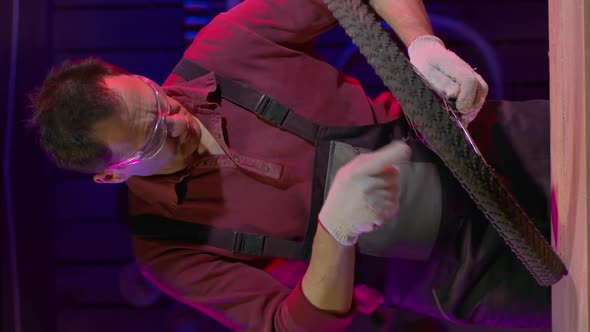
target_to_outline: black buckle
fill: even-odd
[[[265,240],[265,236],[263,235],[252,234],[248,233],[234,232],[234,237],[232,253],[236,253],[261,256],[263,252],[264,244]]]
[[[258,116],[267,121],[278,127],[282,127],[285,119],[290,110],[285,106],[280,103],[274,99],[265,95],[261,95],[261,96],[255,107],[255,111]]]

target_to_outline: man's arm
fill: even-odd
[[[311,260],[307,271],[302,280],[302,290],[308,300],[315,306],[323,310],[337,314],[344,314],[350,311],[353,297],[354,268],[355,264],[355,253],[354,246],[345,246],[336,241],[321,225],[318,225],[317,231],[314,240]]]
[[[433,34],[432,26],[422,0],[370,0],[369,4],[381,18],[385,20],[392,28],[404,43],[407,47],[416,39],[421,36]]]
[[[446,48],[443,41],[433,35],[432,27],[422,0],[370,0],[370,4],[380,17],[387,22],[408,48],[408,52],[411,62],[435,90],[447,98],[456,101],[456,109],[463,114],[463,121],[467,123],[473,120],[483,105],[488,92],[488,86],[484,79],[478,74],[464,61],[454,53]]]
[[[245,262],[230,259],[191,248],[170,245],[135,239],[134,246],[144,274],[170,296],[189,306],[204,313],[232,330],[266,332],[315,331],[345,332],[351,322],[354,311],[349,309],[346,315],[339,315],[317,308],[303,292],[300,281],[291,289],[282,284],[269,273],[259,267],[254,267]]]
[[[269,273],[240,261],[227,259],[191,248],[136,239],[134,246],[144,273],[170,295],[184,303],[202,311],[234,330],[263,331],[345,331],[351,322],[355,257],[354,246],[360,234],[373,230],[397,209],[399,198],[399,172],[393,165],[408,159],[411,151],[405,144],[393,143],[376,152],[360,155],[344,166],[337,172],[319,216],[320,223],[314,240],[311,260],[301,282],[292,290],[284,286]]]
[[[308,300],[315,306],[323,310],[340,314],[348,312],[352,301],[354,266],[354,246],[362,233],[370,232],[384,223],[386,219],[396,212],[399,205],[400,183],[400,172],[394,165],[408,161],[412,150],[406,145],[399,142],[394,142],[373,153],[361,154],[338,170],[319,215],[320,224],[315,237],[310,265],[302,280],[302,290]]]

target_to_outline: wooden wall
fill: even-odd
[[[590,35],[590,0],[550,0],[551,84],[551,138],[553,202],[552,211],[555,239],[555,243],[569,270],[570,274],[553,287],[553,331],[574,332],[589,332],[589,323],[590,285],[588,276],[589,268],[588,262],[590,251],[588,243],[589,229],[589,215],[588,211],[590,180],[589,146],[590,108],[590,46],[588,42]]]

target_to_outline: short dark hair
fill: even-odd
[[[110,149],[93,137],[92,128],[96,123],[113,115],[116,111],[124,106],[122,99],[117,93],[106,88],[103,83],[102,79],[108,76],[114,76],[127,74],[127,72],[97,58],[92,57],[75,61],[67,61],[60,66],[52,69],[39,89],[31,94],[31,106],[34,112],[29,124],[39,129],[39,141],[41,145],[58,166],[62,168],[88,173],[100,171],[108,164],[112,156]]]

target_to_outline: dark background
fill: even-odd
[[[34,134],[24,126],[30,112],[27,108],[27,93],[40,84],[50,66],[66,59],[95,55],[135,73],[145,75],[160,83],[180,58],[185,47],[195,31],[226,6],[226,1],[131,0],[5,0],[0,11],[0,115],[2,166],[0,210],[0,232],[2,295],[0,325],[3,332],[138,331],[223,331],[209,319],[165,297],[133,304],[121,291],[120,283],[134,279],[133,259],[125,219],[125,187],[116,185],[95,185],[89,177],[62,171],[49,164],[34,141]],[[468,0],[426,0],[437,33],[451,48],[478,70],[490,85],[490,98],[516,100],[549,98],[547,2],[531,0],[498,0],[494,1]],[[373,96],[383,89],[378,79],[363,61],[339,28],[318,39],[318,52],[329,61],[362,81],[369,95]],[[379,325],[373,318],[360,317],[357,327],[367,332],[372,331],[368,325]],[[465,328],[447,326],[445,331],[469,331]],[[406,320],[415,320],[402,312],[393,314]]]

